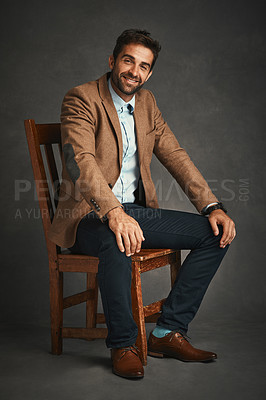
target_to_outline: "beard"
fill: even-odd
[[[144,84],[139,77],[134,76],[130,73],[122,73],[119,77],[115,72],[113,69],[111,72],[111,78],[114,84],[120,91],[121,92],[126,95],[132,95],[139,91],[143,86]],[[132,79],[137,81],[138,82],[137,86],[126,82],[125,78]]]

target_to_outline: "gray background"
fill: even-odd
[[[225,204],[236,223],[238,235],[211,285],[198,314],[191,326],[195,332],[206,323],[211,323],[213,329],[220,327],[229,336],[235,322],[243,328],[265,329],[265,172],[265,70],[266,60],[265,37],[265,9],[263,1],[226,1],[198,0],[113,2],[103,1],[17,1],[4,5],[1,14],[1,174],[2,178],[1,213],[1,321],[5,327],[12,323],[17,327],[28,324],[49,328],[49,296],[48,263],[42,225],[35,196],[32,172],[23,124],[24,119],[33,118],[39,123],[58,122],[63,96],[71,87],[96,79],[108,70],[108,57],[112,52],[116,38],[125,29],[130,27],[145,28],[160,41],[162,48],[152,77],[146,86],[155,94],[159,107],[181,144],[188,152],[216,194]],[[152,163],[152,174],[158,189],[159,202],[162,207],[191,211],[196,211],[155,158]],[[169,281],[167,271],[149,273],[144,281],[145,301],[154,301],[158,295],[166,295],[169,289]],[[66,277],[65,294],[84,288],[85,282],[81,274],[76,277]],[[65,313],[66,323],[82,321],[83,305]],[[15,186],[25,180],[31,183],[31,189],[26,192],[16,193]]]

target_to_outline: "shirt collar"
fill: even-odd
[[[111,78],[109,78],[108,82],[108,86],[113,102],[117,112],[121,112],[121,109],[122,107],[130,105],[131,107],[130,113],[133,113],[135,105],[135,94],[129,102],[125,102],[114,90],[111,84]]]

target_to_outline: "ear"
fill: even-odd
[[[115,62],[114,57],[112,54],[110,57],[109,55],[109,61],[108,65],[109,63],[109,68],[112,70],[114,66]]]
[[[148,75],[146,79],[145,80],[146,83],[152,74],[153,72],[153,70],[151,70]]]

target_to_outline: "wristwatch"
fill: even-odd
[[[213,205],[208,207],[209,206],[204,207],[201,211],[201,214],[205,216],[210,214],[211,212],[215,210],[220,209],[226,213],[227,213],[227,211],[223,204],[220,202],[217,203]]]

